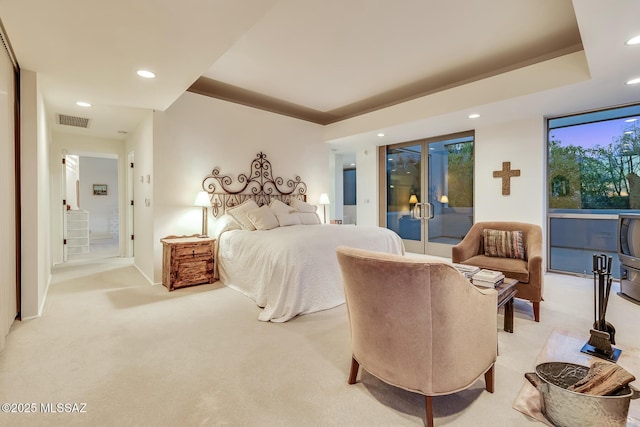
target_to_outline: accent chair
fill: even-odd
[[[533,306],[533,317],[536,322],[540,322],[540,303],[543,299],[542,243],[542,231],[539,225],[517,222],[476,222],[460,243],[452,248],[452,262],[480,267],[486,269],[500,271],[507,277],[518,280],[516,298],[524,299],[530,301]],[[494,253],[489,257],[489,248],[485,247],[485,230],[512,231],[522,231],[522,244],[524,251],[524,259],[514,258],[503,256],[498,256]]]
[[[493,289],[481,289],[474,286],[449,263],[376,252],[340,246],[336,251],[342,274],[350,327],[352,359],[348,383],[355,384],[360,366],[385,383],[425,396],[426,426],[433,426],[432,396],[452,394],[468,388],[484,375],[485,389],[492,393],[494,389],[494,366],[497,355],[497,292]]]

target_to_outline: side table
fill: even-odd
[[[495,288],[498,292],[498,301],[497,305],[498,309],[504,306],[504,329],[506,332],[513,333],[514,317],[514,298],[517,292],[515,287],[519,280],[509,278],[505,278],[502,284],[501,284]]]
[[[214,249],[215,239],[207,237],[183,236],[185,237],[170,236],[165,238],[161,239],[163,246],[163,266],[162,281],[164,286],[170,291],[180,288],[190,286],[201,284],[214,283]]]

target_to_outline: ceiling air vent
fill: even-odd
[[[57,120],[58,124],[63,125],[76,127],[87,128],[89,127],[90,119],[86,118],[61,114],[57,114]]]

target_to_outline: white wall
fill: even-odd
[[[51,275],[50,229],[51,221],[50,217],[49,182],[49,146],[50,136],[48,132],[44,103],[40,92],[36,73],[23,69],[20,74],[21,110],[21,121],[20,125],[21,137],[21,169],[20,173],[21,185],[21,218],[22,222],[21,233],[21,310],[22,318],[26,319],[39,316],[42,312]]]
[[[357,213],[357,224],[375,226],[379,225],[379,212],[378,208],[379,200],[378,171],[378,157],[377,148],[374,144],[366,148],[356,150],[356,161],[357,167],[356,171]]]
[[[196,234],[201,230],[201,209],[192,205],[206,175],[210,174],[214,167],[220,167],[223,173],[235,176],[240,173],[249,173],[250,163],[260,151],[264,152],[271,163],[274,175],[285,178],[292,178],[298,174],[308,186],[308,202],[316,204],[321,193],[329,191],[329,146],[323,142],[321,126],[295,119],[187,92],[165,111],[154,113],[154,127],[153,168],[156,172],[154,191],[154,277],[156,282],[161,282],[162,246],[159,239],[168,235]],[[209,225],[211,229],[214,222],[210,216]],[[140,158],[136,151],[136,163]]]
[[[544,118],[538,116],[522,120],[486,127],[477,127],[475,135],[475,177],[474,181],[475,203],[475,221],[499,220],[528,222],[543,226],[545,222],[545,155]],[[511,170],[520,169],[520,177],[512,177],[510,195],[501,195],[502,179],[493,177],[493,171],[500,170],[504,161],[511,161]]]
[[[52,264],[63,262],[63,208],[62,203],[63,197],[63,188],[66,184],[63,179],[61,161],[65,154],[85,155],[90,154],[117,157],[118,161],[118,188],[119,200],[118,207],[121,220],[124,221],[125,216],[123,214],[126,201],[126,167],[125,142],[120,140],[107,138],[89,137],[83,135],[53,132],[49,158],[50,176],[50,206],[51,228],[51,254]],[[119,238],[121,255],[125,253],[126,240],[124,236],[125,229],[121,222]],[[84,198],[81,195],[81,206]]]
[[[134,153],[135,162],[133,174],[134,210],[133,216],[134,246],[134,264],[150,283],[153,283],[154,255],[154,202],[152,198],[155,181],[153,165],[154,160],[153,137],[153,113],[149,111],[148,116],[126,140],[125,150],[127,154]],[[121,233],[125,231],[125,226],[120,226]],[[125,184],[125,179],[121,179],[121,183]],[[121,238],[121,245],[126,241]],[[124,190],[120,192],[126,197]],[[149,177],[148,183],[146,177]]]
[[[344,206],[343,185],[343,156],[339,154],[329,155],[329,191],[327,192],[330,198],[331,204],[327,208],[327,215],[329,219],[343,220],[344,213],[343,210]]]
[[[84,156],[80,156],[80,208],[89,212],[89,231],[91,240],[100,239],[109,239],[118,238],[119,222],[118,210],[119,204],[118,159]],[[93,195],[93,184],[100,184],[107,185],[107,195]]]

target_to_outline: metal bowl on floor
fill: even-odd
[[[628,385],[618,390],[612,395],[598,396],[575,392],[567,389],[587,375],[590,367],[564,362],[549,362],[536,365],[536,373],[526,373],[525,378],[540,391],[542,411],[548,420],[558,427],[591,426],[597,427],[612,426],[626,426],[630,400],[640,397],[640,393]]]

